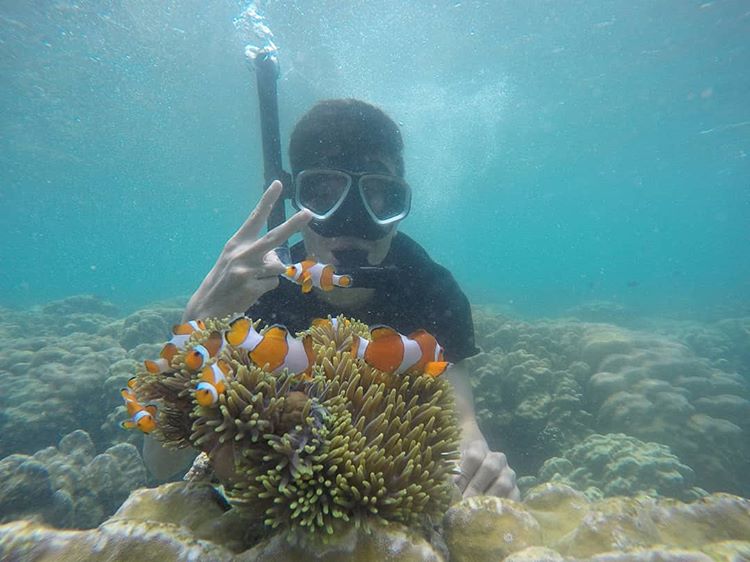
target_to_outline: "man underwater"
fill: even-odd
[[[520,499],[514,475],[503,453],[490,451],[476,420],[470,383],[462,360],[476,353],[470,304],[449,271],[431,260],[424,248],[396,228],[409,211],[412,191],[404,180],[403,142],[399,128],[381,109],[356,99],[322,100],[298,121],[290,138],[289,153],[292,173],[296,214],[261,237],[260,233],[283,188],[280,180],[272,183],[246,221],[225,245],[216,262],[188,303],[182,320],[225,316],[242,311],[254,318],[285,325],[293,332],[308,328],[314,318],[346,314],[370,325],[385,324],[406,335],[422,327],[435,336],[445,350],[445,358],[454,364],[445,372],[455,391],[462,432],[460,473],[455,480],[464,497],[482,494]],[[304,240],[291,248],[292,263],[309,257],[321,263],[341,266],[396,265],[399,276],[391,286],[372,288],[337,288],[303,294],[298,285],[278,279],[287,269],[274,250],[299,230]],[[168,452],[147,436],[143,453],[147,464],[156,477],[166,477],[178,471],[186,461],[185,454]]]

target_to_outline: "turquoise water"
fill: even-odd
[[[707,542],[737,539],[737,559],[750,548],[742,518],[750,493],[750,4],[746,1],[513,1],[279,0],[256,2],[280,49],[280,118],[284,148],[296,120],[321,98],[357,97],[381,106],[401,125],[406,145],[406,176],[414,191],[413,211],[400,227],[454,274],[473,304],[476,341],[482,352],[464,362],[473,388],[476,419],[491,450],[504,452],[524,498],[546,482],[575,487],[593,500],[623,495],[691,501],[719,491],[743,496],[695,503],[701,516],[683,533],[670,516],[667,538],[692,549],[698,524]],[[141,433],[120,428],[127,415],[119,389],[158,355],[191,294],[210,270],[225,243],[251,211],[264,188],[255,79],[243,53],[251,37],[236,24],[248,1],[67,0],[28,2],[0,2],[0,389],[0,523],[31,517],[60,528],[97,528],[138,488],[182,477],[150,474],[143,463]],[[654,542],[640,508],[632,528],[639,545]],[[10,538],[24,534],[0,525],[0,559]],[[33,534],[28,542],[41,549],[49,540]],[[624,547],[619,534],[600,546]]]
[[[331,2],[266,2],[261,6],[281,50],[280,109],[285,139],[296,119],[319,98],[357,96],[380,105],[402,125],[406,146],[407,178],[415,189],[414,213],[401,226],[455,273],[471,299],[528,314],[551,315],[583,302],[607,299],[641,313],[715,317],[750,309],[750,105],[750,5],[743,1],[583,2]],[[263,187],[254,81],[242,54],[245,41],[232,24],[243,6],[237,2],[3,2],[0,6],[0,224],[0,305],[23,306],[90,292],[128,308],[195,290],[223,245],[250,210]]]

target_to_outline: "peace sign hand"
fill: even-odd
[[[302,210],[261,237],[259,235],[282,191],[282,183],[276,179],[265,191],[258,204],[243,224],[225,245],[215,264],[191,298],[183,316],[183,321],[209,317],[219,317],[238,312],[243,312],[262,295],[278,286],[279,280],[278,276],[285,271],[285,266],[273,250],[281,245],[310,221],[312,217],[308,211]]]

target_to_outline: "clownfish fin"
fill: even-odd
[[[224,376],[228,376],[231,372],[231,366],[228,362],[223,359],[219,359],[217,362],[217,365],[220,370],[224,375]]]
[[[385,325],[376,325],[370,328],[370,334],[373,341],[386,337],[401,336],[397,331],[390,327]]]
[[[136,379],[135,375],[134,377],[132,377],[127,381],[127,385],[128,389],[133,390],[135,390],[137,377]]]
[[[426,363],[424,367],[424,374],[435,378],[443,374],[448,368],[452,366],[452,363],[444,361],[432,361]]]
[[[207,340],[203,344],[205,348],[209,351],[209,356],[214,357],[221,350],[223,346],[224,340],[220,332],[214,330],[209,336]]]
[[[426,334],[430,335],[428,334],[430,333],[425,330],[420,328],[414,331],[408,335],[409,340],[410,339],[415,339],[420,336]]]
[[[144,409],[153,417],[155,417],[157,413],[157,407],[154,405],[146,405]]]
[[[288,330],[285,325],[277,324],[273,324],[263,335],[264,337],[268,337],[276,339],[285,339],[288,334]]]
[[[314,318],[311,323],[311,326],[316,327],[327,327],[332,325],[331,319],[327,318]]]
[[[241,314],[229,321],[230,328],[234,328],[236,326],[246,326],[251,323],[251,319],[245,315]]]
[[[131,400],[135,400],[136,398],[131,388],[122,388],[120,392],[123,399],[127,400],[125,401]]]
[[[165,344],[160,353],[160,357],[164,359],[168,362],[172,360],[179,350],[177,346],[173,343],[169,342]]]
[[[172,330],[173,335],[189,335],[194,331],[194,327],[189,323],[185,323],[183,324],[177,324],[173,325]]]
[[[312,290],[313,286],[313,281],[312,276],[308,273],[303,277],[302,288],[302,292],[304,293],[308,293]]]
[[[350,287],[352,284],[352,277],[349,275],[340,275],[339,277],[338,275],[337,285],[341,287]]]
[[[310,378],[310,377],[315,359],[315,354],[314,354],[312,337],[309,333],[303,337],[302,341],[304,350],[307,358],[308,366],[303,373]]]
[[[136,424],[129,420],[128,420],[121,422],[120,426],[124,429],[134,429],[136,426]]]

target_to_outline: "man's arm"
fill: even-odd
[[[462,435],[460,445],[461,458],[460,465],[460,473],[455,480],[464,497],[476,495],[491,495],[510,498],[516,500],[520,500],[520,493],[516,483],[516,474],[508,465],[506,457],[502,452],[491,452],[477,422],[474,407],[473,395],[467,370],[463,363],[459,362],[451,367],[446,375],[454,390]]]

